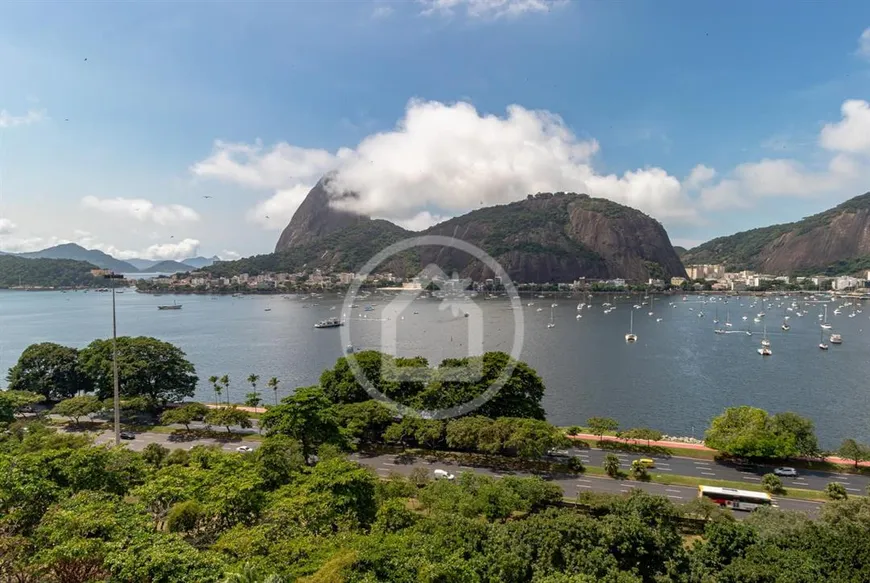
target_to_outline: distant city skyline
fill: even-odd
[[[506,203],[540,191],[580,191],[637,208],[662,221],[675,245],[690,247],[714,237],[769,224],[792,221],[823,210],[870,189],[870,6],[861,2],[795,4],[785,11],[780,3],[687,4],[678,2],[593,3],[553,0],[423,0],[418,2],[157,4],[123,3],[9,4],[0,29],[0,251],[32,251],[69,241],[123,259],[179,260],[198,255],[228,259],[272,251],[279,234],[312,185],[327,171],[338,170],[337,186],[361,193],[353,208],[416,230],[485,205]]]

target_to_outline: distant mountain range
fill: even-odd
[[[684,264],[723,263],[728,270],[749,269],[764,273],[787,275],[816,274],[836,275],[857,273],[870,268],[870,191],[821,213],[808,217],[796,222],[759,228],[714,239],[687,251],[681,258]]]
[[[111,270],[117,273],[127,273],[150,272],[167,273],[184,272],[203,268],[221,260],[216,256],[209,258],[199,256],[186,259],[180,262],[169,260],[151,260],[139,259],[119,260],[99,250],[90,250],[74,243],[66,243],[47,248],[40,251],[21,253],[10,253],[0,252],[0,255],[11,256],[27,259],[64,259],[87,262],[99,268]]]
[[[660,223],[642,212],[607,200],[574,193],[540,193],[514,203],[479,209],[441,223],[419,233],[409,231],[389,222],[334,209],[330,204],[336,197],[328,188],[329,177],[324,177],[309,193],[281,235],[274,253],[214,265],[207,270],[224,276],[244,272],[253,274],[265,271],[294,271],[316,268],[333,271],[357,271],[372,257],[390,244],[418,235],[437,235],[457,238],[483,249],[499,263],[513,280],[519,282],[570,282],[580,277],[600,279],[623,278],[636,281],[673,276],[685,276],[685,270]],[[444,271],[477,280],[493,276],[485,266],[468,255],[453,248],[434,245],[416,248],[395,256],[379,267],[377,271],[390,271],[401,276],[415,275],[423,267],[436,262]],[[337,198],[354,198],[351,192]]]

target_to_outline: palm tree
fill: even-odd
[[[613,454],[607,454],[604,461],[603,466],[604,469],[607,474],[612,477],[615,478],[619,475],[620,461],[618,457]]]
[[[211,375],[208,380],[212,385],[213,389],[215,393],[215,398],[216,404],[220,404],[219,394],[221,394],[221,390],[218,384],[219,379],[216,375]]]
[[[229,376],[226,374],[219,379],[219,382],[223,385],[226,390],[227,398],[227,404],[231,403],[230,402],[229,386],[230,382]]]
[[[251,384],[253,391],[252,395],[257,395],[256,385],[259,380],[259,375],[252,373],[248,376],[247,381]],[[250,398],[252,394],[248,394],[248,398]]]
[[[267,383],[267,385],[274,391],[275,405],[278,405],[277,391],[280,380],[275,377],[271,377]]]

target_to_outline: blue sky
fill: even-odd
[[[739,230],[798,219],[870,190],[870,50],[870,6],[866,2],[814,3],[758,2],[548,2],[544,0],[452,0],[385,2],[311,2],[230,3],[12,3],[4,6],[0,37],[0,250],[28,250],[71,240],[125,257],[181,258],[191,253],[230,256],[269,252],[306,191],[323,172],[337,168],[345,186],[363,191],[360,210],[417,228],[485,204],[507,202],[541,189],[584,191],[638,207],[662,221],[675,243],[689,245]]]

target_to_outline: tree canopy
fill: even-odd
[[[31,344],[24,350],[16,363],[8,372],[7,378],[10,389],[28,391],[42,395],[50,401],[58,401],[74,396],[80,392],[87,392],[91,390],[92,384],[88,376],[80,369],[78,350],[50,342]]]
[[[812,423],[794,413],[783,413],[771,416],[764,410],[747,406],[727,408],[724,413],[713,419],[707,432],[705,441],[708,446],[731,455],[753,458],[786,458],[801,455],[814,455],[818,449]]]
[[[117,338],[120,395],[126,397],[140,396],[147,399],[155,406],[161,406],[167,403],[180,401],[193,396],[198,379],[193,364],[187,360],[183,351],[172,344],[149,337],[122,337]],[[109,398],[113,393],[112,339],[94,341],[81,351],[79,358],[81,370],[92,380],[94,388],[100,398]]]

